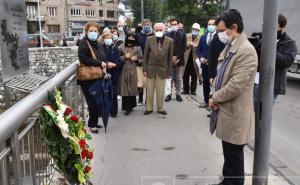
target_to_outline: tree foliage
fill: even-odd
[[[179,19],[184,23],[186,31],[190,31],[192,24],[196,22],[200,23],[201,27],[206,27],[207,21],[211,18],[216,16],[220,13],[223,0],[165,0],[162,8],[163,16],[167,18],[168,17],[175,17]]]
[[[158,22],[162,20],[160,18],[161,16],[161,0],[144,0],[144,18],[147,19],[151,19],[153,23],[154,22]],[[141,22],[141,0],[129,0],[129,5],[130,5],[135,18],[134,20],[134,24],[136,25]]]

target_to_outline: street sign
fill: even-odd
[[[27,41],[27,34],[26,13],[25,0],[0,0],[0,40],[2,67],[2,81],[5,82],[25,72],[29,69],[29,63]]]

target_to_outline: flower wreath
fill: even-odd
[[[72,115],[73,110],[68,106],[62,102],[61,91],[55,90],[53,94],[49,93],[48,100],[50,104],[43,105],[41,109],[41,115],[40,113],[42,131],[49,153],[52,157],[54,161],[55,167],[60,173],[62,173],[69,183],[74,184],[91,184],[92,172],[91,165],[93,157],[93,151],[89,145],[87,144],[87,140],[91,139],[90,135],[86,133],[83,121],[75,115]]]

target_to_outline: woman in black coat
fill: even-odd
[[[86,25],[85,30],[85,36],[81,41],[78,48],[78,53],[79,61],[83,64],[87,66],[100,66],[105,69],[107,59],[103,46],[97,42],[98,36],[99,38],[100,27],[98,23],[91,22]],[[92,133],[98,133],[98,128],[102,128],[102,126],[98,125],[98,118],[100,113],[100,109],[97,103],[96,102],[95,96],[92,95],[89,89],[99,80],[101,80],[102,79],[98,79],[94,80],[82,81],[78,80],[78,83],[81,87],[85,97],[88,107],[89,115],[88,126],[90,129]],[[91,51],[88,45],[88,43],[89,43],[93,50],[95,54],[97,59],[93,59]]]

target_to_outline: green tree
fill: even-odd
[[[192,24],[196,22],[200,23],[201,27],[205,27],[209,19],[219,14],[221,10],[221,6],[222,0],[175,0],[177,1],[171,0],[164,0],[162,11],[164,17],[168,18],[169,17],[175,17],[179,19],[184,23],[185,27],[185,31],[190,31],[191,29]]]
[[[144,18],[147,19],[151,19],[152,22],[157,22],[161,20],[161,0],[144,0]],[[136,25],[141,22],[141,0],[129,0],[129,4],[131,7],[132,11],[134,15],[134,24]]]

